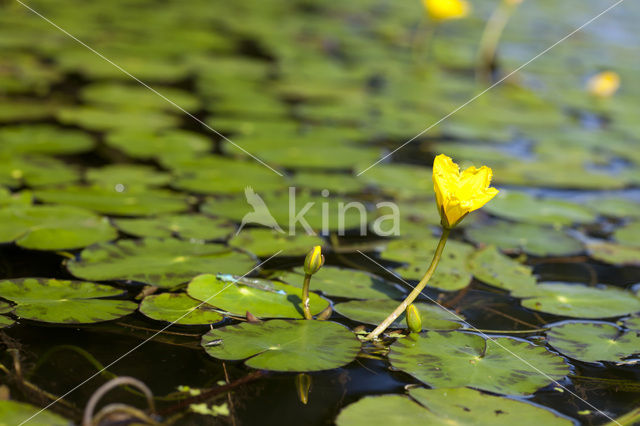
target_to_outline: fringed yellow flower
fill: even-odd
[[[620,78],[618,74],[612,71],[603,71],[591,77],[587,83],[587,91],[596,97],[606,98],[610,97],[616,93],[620,86]]]
[[[430,18],[436,21],[441,21],[445,20],[462,18],[468,15],[470,10],[470,4],[465,0],[422,0],[424,6]]]
[[[490,186],[492,175],[492,170],[486,166],[478,168],[472,166],[460,173],[459,166],[443,153],[435,157],[433,168],[433,179],[437,205],[440,213],[442,226],[446,228],[451,228],[458,224],[467,214],[482,207],[498,193],[497,189]]]

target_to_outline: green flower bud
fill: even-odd
[[[323,266],[324,262],[324,257],[321,252],[321,246],[315,246],[307,255],[304,264],[304,268],[305,274],[310,275],[314,274]]]
[[[422,322],[420,313],[414,304],[410,304],[406,309],[406,319],[407,325],[409,329],[412,333],[419,333],[422,329]]]

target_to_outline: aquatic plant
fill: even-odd
[[[320,270],[324,263],[324,257],[321,251],[321,246],[315,246],[306,256],[304,264],[304,270],[305,274],[302,292],[303,310],[305,319],[312,319],[312,317],[309,306],[309,289],[311,277],[313,275]]]

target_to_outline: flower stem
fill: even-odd
[[[302,292],[302,296],[303,308],[304,318],[308,320],[312,319],[312,316],[310,312],[309,303],[309,291],[311,275],[306,273],[305,275]]]
[[[365,338],[367,340],[371,340],[376,338],[390,326],[398,317],[404,313],[407,307],[414,302],[414,301],[426,286],[434,272],[438,264],[450,232],[450,228],[443,228],[443,231],[439,241],[431,263],[425,274],[418,284],[413,290],[400,304],[382,323]]]
[[[496,55],[498,44],[504,29],[515,9],[515,4],[503,0],[496,10],[492,14],[489,19],[481,37],[476,68],[476,78],[480,81],[487,82],[491,80],[491,73],[496,61]]]

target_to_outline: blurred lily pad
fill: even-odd
[[[68,426],[70,421],[48,410],[43,410],[39,407],[33,406],[29,404],[10,400],[0,400],[0,421],[5,425],[14,425],[22,423],[29,419],[29,424],[35,426]]]
[[[88,130],[99,131],[106,131],[126,129],[127,130],[141,130],[145,131],[154,130],[160,130],[175,127],[179,124],[179,117],[161,112],[137,108],[135,109],[126,109],[104,108],[84,105],[64,108],[58,110],[56,116],[61,123],[78,126]]]
[[[586,244],[588,252],[592,258],[607,263],[615,265],[629,265],[636,266],[640,265],[640,247],[636,245],[626,245],[603,241],[591,241]]]
[[[86,282],[40,278],[25,278],[0,281],[0,296],[17,304],[14,311],[18,317],[36,321],[52,323],[78,324],[93,323],[116,319],[134,312],[138,305],[129,301],[102,299],[102,298],[121,295],[123,291],[114,287]]]
[[[413,401],[409,397],[398,395],[378,395],[376,396],[367,396],[352,404],[342,409],[335,421],[337,426],[405,426],[411,424],[437,424],[441,419],[422,406]]]
[[[300,188],[306,188],[317,191],[327,190],[332,194],[345,194],[358,192],[364,188],[365,184],[357,177],[350,174],[306,171],[302,171],[295,174],[292,180],[292,184]]]
[[[631,222],[621,227],[616,229],[613,235],[613,238],[620,243],[624,245],[631,246],[640,246],[640,220],[635,222]],[[639,255],[637,263],[640,263],[640,251]]]
[[[472,241],[478,244],[492,244],[504,251],[525,252],[537,256],[561,256],[577,254],[583,251],[581,243],[568,235],[564,231],[531,224],[513,224],[505,222],[495,222],[495,223],[483,226],[476,226],[465,229],[466,236]]]
[[[335,311],[353,321],[374,325],[381,323],[387,316],[397,308],[400,302],[395,300],[383,299],[379,300],[358,300],[339,303],[334,306]],[[418,308],[422,321],[423,330],[453,330],[462,327],[460,321],[464,321],[464,316],[450,312],[437,305],[417,302],[413,304]],[[407,328],[404,313],[389,326],[395,328]]]
[[[364,172],[359,178],[368,184],[376,186],[380,188],[385,192],[395,197],[406,198],[432,196],[434,192],[433,188],[432,171],[428,168],[410,165],[398,164],[379,164],[365,171],[363,171],[373,163],[371,162],[358,171],[359,173]]]
[[[492,245],[478,250],[470,256],[468,264],[471,273],[478,279],[490,285],[509,291],[513,290],[519,291],[536,285],[536,279],[532,272],[531,268],[516,261],[504,255]]]
[[[594,222],[596,218],[594,214],[588,209],[580,205],[564,201],[547,198],[538,198],[528,193],[505,190],[501,190],[499,194],[489,203],[485,206],[485,210],[494,215],[519,222],[524,222],[545,225],[545,224],[557,226],[568,225],[575,223],[587,223]]]
[[[89,211],[71,206],[16,206],[0,209],[0,242],[10,242],[15,241],[17,245],[30,249],[47,250],[57,250],[81,248],[95,243],[109,241],[117,238],[117,232],[110,224],[108,220]]]
[[[8,126],[0,129],[0,153],[8,153],[16,155],[22,155],[27,154],[31,155],[38,154],[50,155],[63,154],[74,154],[89,151],[94,145],[93,139],[85,133],[74,130],[61,129],[50,125],[19,125],[15,126]]]
[[[588,287],[583,285],[551,282],[539,283],[535,288],[525,288],[520,292],[512,292],[514,296],[523,298],[522,305],[527,308],[556,315],[578,318],[606,318],[622,316],[640,311],[640,298],[635,297],[631,292],[614,287]]]
[[[149,187],[163,186],[170,182],[172,178],[170,174],[156,170],[152,167],[148,166],[133,164],[112,164],[98,168],[90,169],[86,171],[86,179],[90,182],[103,187],[111,189],[117,188],[123,191],[127,191],[132,188],[139,189]]]
[[[78,180],[80,176],[79,172],[73,167],[53,158],[42,156],[36,156],[22,157],[5,153],[0,155],[0,184],[15,188],[23,185],[27,185],[33,187],[49,185],[57,185],[74,182]]]
[[[281,250],[280,255],[289,256],[297,256],[306,255],[313,246],[320,245],[324,245],[324,241],[321,237],[307,234],[303,232],[295,235],[290,235],[269,229],[261,229],[254,228],[250,229],[243,229],[240,233],[233,236],[228,242],[230,246],[249,251],[259,257],[264,257],[275,254]]]
[[[260,318],[302,318],[301,292],[298,288],[280,282],[261,279],[245,278],[240,278],[229,274],[221,275],[204,274],[196,277],[190,282],[187,291],[190,296],[236,316],[243,316],[248,312]],[[310,309],[313,315],[319,313],[326,308],[329,304],[326,300],[315,294],[310,293]]]
[[[191,157],[205,153],[212,149],[212,142],[207,138],[199,134],[187,131],[174,129],[166,130],[155,133],[147,129],[125,130],[119,129],[108,134],[105,141],[107,145],[111,146],[123,152],[133,158],[145,160],[163,158]]]
[[[571,321],[553,325],[546,334],[548,343],[565,356],[585,362],[596,362],[600,361],[617,362],[636,354],[640,354],[640,337],[636,331],[623,332],[615,324],[600,322],[579,322]]]
[[[174,213],[183,211],[188,208],[188,198],[183,195],[160,189],[124,189],[120,191],[117,187],[109,188],[96,185],[92,186],[71,186],[38,190],[34,192],[34,196],[43,202],[70,205],[84,208],[106,214],[133,216],[143,216],[167,213]]]
[[[242,323],[213,330],[202,337],[202,345],[208,354],[216,358],[227,360],[242,360],[248,358],[244,363],[252,368],[276,371],[296,372],[329,370],[343,366],[354,360],[360,349],[360,344],[351,331],[339,324],[328,321],[311,321],[271,320],[260,323]]]
[[[225,239],[236,229],[233,225],[227,221],[222,219],[215,219],[203,215],[191,214],[181,214],[177,215],[169,215],[153,217],[127,219],[129,218],[115,219],[114,223],[119,229],[128,234],[140,237],[171,237],[175,235],[184,239],[207,240]]]
[[[527,395],[562,378],[570,372],[562,357],[553,354],[543,347],[509,337],[496,337],[486,340],[480,336],[457,331],[447,332],[437,332],[431,331],[417,336],[398,340],[391,347],[389,358],[392,365],[434,388],[467,386],[500,394],[517,395]]]
[[[99,244],[89,247],[81,252],[79,258],[71,260],[67,263],[67,267],[72,274],[80,278],[97,281],[106,280],[129,280],[166,288],[172,288],[188,281],[195,276],[204,273],[229,273],[242,275],[248,273],[257,263],[247,255],[233,251],[222,245],[195,243],[173,239],[146,238],[141,240],[121,240],[113,244]]]
[[[139,307],[140,312],[151,319],[183,325],[199,325],[216,323],[222,321],[224,318],[222,314],[216,311],[209,305],[194,299],[183,293],[165,293],[157,295],[150,295],[144,298]]]
[[[409,264],[404,267],[395,268],[396,272],[406,280],[420,280],[430,264],[438,242],[434,237],[417,240],[396,240],[389,243],[381,254],[384,259]],[[467,265],[468,257],[473,251],[472,246],[450,239],[445,247],[441,260],[436,271],[429,282],[429,286],[448,291],[454,291],[466,287],[471,281],[472,277]]]
[[[631,217],[636,218],[640,218],[640,203],[623,197],[597,197],[589,200],[584,204],[599,214],[610,217],[621,218]]]
[[[328,296],[350,298],[355,299],[402,298],[405,293],[399,290],[396,285],[383,279],[363,271],[353,270],[328,266],[324,266],[313,276],[310,289],[313,291],[319,291]],[[304,272],[302,268],[297,268],[292,272],[285,272],[278,275],[278,279],[291,285],[301,288],[304,277]]]
[[[124,84],[112,82],[113,83],[95,83],[85,87],[82,91],[81,96],[87,103],[123,109],[136,108],[154,110],[167,110],[172,112],[176,110],[175,106],[147,88],[136,83]],[[199,107],[199,102],[197,98],[190,94],[178,89],[167,87],[156,87],[153,88],[184,109],[192,112]]]
[[[640,315],[636,315],[622,320],[622,323],[627,329],[636,331],[640,331]]]

